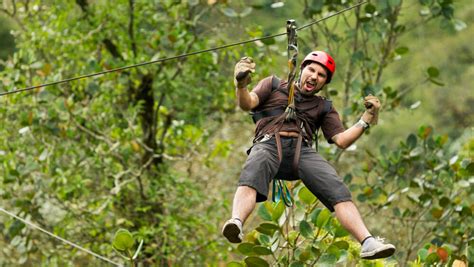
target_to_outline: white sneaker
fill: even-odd
[[[389,257],[393,255],[395,251],[395,246],[391,244],[383,244],[384,240],[383,239],[378,237],[374,238],[375,237],[369,237],[363,244],[361,250],[360,257],[363,259],[376,259],[385,258]]]
[[[232,243],[241,243],[243,239],[243,236],[242,223],[239,219],[235,218],[232,218],[225,223],[222,230],[222,234]]]

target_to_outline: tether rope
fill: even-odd
[[[70,245],[71,246],[96,257],[100,259],[116,266],[122,266],[122,265],[111,260],[105,257],[93,252],[74,243],[58,236],[22,218],[0,207],[0,211],[18,220],[31,227],[41,231],[42,232],[49,235],[54,238]]]
[[[248,40],[229,44],[221,46],[197,51],[160,59],[140,63],[117,68],[112,69],[90,74],[83,75],[62,80],[24,88],[0,93],[0,97],[1,96],[18,93],[35,89],[69,82],[115,72],[147,65],[159,63],[163,62],[187,57],[203,53],[220,50],[235,46],[254,42],[268,39],[281,36],[288,34],[286,33],[281,33]],[[368,1],[363,1],[349,7],[336,12],[325,17],[302,26],[296,29],[301,30],[347,11],[366,3]]]

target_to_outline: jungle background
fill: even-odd
[[[474,6],[470,0],[371,0],[358,7],[298,32],[299,61],[312,49],[325,50],[334,56],[337,66],[334,79],[321,94],[331,99],[347,127],[353,125],[363,112],[362,98],[369,93],[379,96],[383,104],[378,125],[374,126],[351,147],[342,151],[319,137],[319,152],[333,164],[350,188],[354,199],[372,233],[384,237],[398,247],[396,254],[386,260],[366,261],[359,259],[359,246],[300,182],[288,183],[296,204],[291,208],[269,201],[258,205],[245,227],[245,243],[230,245],[220,234],[222,225],[230,216],[232,199],[247,148],[251,145],[253,126],[250,116],[236,107],[232,78],[234,64],[244,55],[253,57],[258,65],[252,83],[271,74],[284,78],[287,74],[286,36],[265,40],[24,92],[0,96],[0,207],[119,264],[141,266],[383,266],[466,265],[473,262],[474,144],[473,128],[474,90],[472,83],[474,76]],[[285,32],[286,19],[295,19],[300,26],[358,3],[351,0],[246,1],[242,0],[149,0],[87,0],[65,1],[31,0],[2,0],[0,4],[0,93],[87,74]],[[50,237],[0,212],[0,266],[106,266],[110,264]]]

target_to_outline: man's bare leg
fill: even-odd
[[[335,205],[334,207],[336,215],[342,226],[350,232],[362,245],[360,256],[364,259],[376,259],[389,257],[394,254],[395,250],[395,246],[391,244],[385,244],[382,239],[377,238],[373,238],[368,230],[365,225],[361,217],[359,212],[354,203],[350,201],[342,202]]]
[[[233,202],[232,214],[232,218],[225,223],[222,230],[222,234],[232,243],[238,243],[242,242],[243,238],[243,224],[247,219],[255,207],[256,205],[256,190],[250,187],[246,186],[239,186],[236,191]]]
[[[245,222],[255,207],[256,205],[256,189],[246,186],[239,186],[236,191],[233,201],[232,218],[238,218],[243,223]]]
[[[372,236],[368,230],[365,225],[355,204],[351,201],[342,202],[338,203],[334,206],[336,216],[343,227],[347,230],[361,243],[366,237]]]

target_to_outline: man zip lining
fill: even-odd
[[[396,248],[391,244],[384,244],[382,239],[373,237],[365,225],[357,208],[352,201],[351,194],[333,167],[312,148],[313,137],[320,128],[327,140],[343,150],[353,144],[371,124],[376,124],[381,103],[377,97],[369,95],[364,100],[365,111],[358,122],[348,129],[344,129],[338,113],[331,102],[316,94],[334,77],[336,63],[330,55],[322,51],[313,51],[306,56],[299,67],[299,77],[295,80],[297,51],[296,36],[296,27],[293,20],[287,22],[288,45],[290,73],[287,80],[280,80],[274,76],[264,78],[249,92],[247,88],[251,81],[251,73],[255,72],[256,63],[249,57],[244,57],[235,65],[234,80],[238,105],[243,110],[252,112],[256,125],[254,142],[248,153],[248,157],[243,167],[233,201],[232,218],[223,225],[222,233],[231,243],[241,243],[243,238],[243,225],[257,203],[267,200],[270,182],[281,179],[286,180],[301,179],[305,185],[337,218],[343,227],[347,229],[361,244],[361,258],[366,259],[386,258],[394,254]]]

